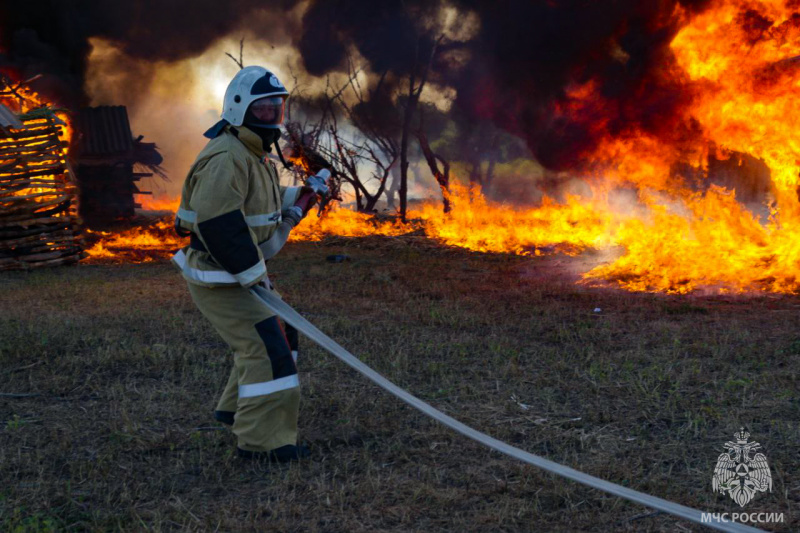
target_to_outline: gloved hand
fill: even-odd
[[[300,207],[295,205],[281,212],[282,219],[284,223],[288,223],[292,228],[296,227],[304,217],[306,215]]]
[[[308,213],[317,201],[317,195],[311,187],[303,186],[300,190],[295,204],[291,207],[282,211],[281,214],[282,218],[285,222],[289,223],[292,228],[296,227],[299,223]]]

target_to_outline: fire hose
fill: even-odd
[[[272,292],[260,286],[255,286],[249,291],[260,299],[268,308],[320,346],[391,394],[430,417],[469,438],[494,450],[552,473],[622,498],[720,531],[733,532],[757,532],[761,530],[743,524],[714,521],[712,513],[707,513],[705,520],[701,511],[612,483],[530,453],[510,445],[472,428],[447,415],[394,384],[372,369],[322,332]]]

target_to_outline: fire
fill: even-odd
[[[289,241],[317,241],[330,236],[357,237],[372,235],[395,236],[406,234],[418,228],[412,225],[404,225],[397,220],[387,221],[379,221],[369,214],[359,213],[333,204],[322,217],[317,217],[313,211],[290,233]]]
[[[162,195],[163,196],[151,197],[145,196],[143,200],[141,200],[142,209],[150,211],[168,211],[174,213],[176,212],[180,205],[180,197],[173,197]]]
[[[307,174],[312,174],[312,171],[305,157],[297,156],[293,156],[289,158],[290,163],[294,165],[300,169]]]
[[[42,98],[23,83],[16,82],[7,72],[0,72],[0,104],[18,116],[24,126],[17,129],[11,126],[0,135],[0,211],[3,229],[1,269],[27,269],[50,265],[74,263],[81,259],[83,243],[79,232],[75,188],[68,162],[68,153],[72,132],[69,116],[59,110],[55,110]]]
[[[144,227],[133,227],[117,232],[99,232],[86,230],[90,237],[96,237],[97,241],[85,252],[89,255],[88,262],[99,263],[103,262],[120,263],[137,263],[168,259],[178,249],[186,245],[186,239],[181,238],[175,234],[171,217],[167,217],[151,225]]]
[[[521,209],[488,201],[479,191],[453,182],[450,189],[451,213],[443,215],[440,202],[432,201],[409,213],[412,222],[406,225],[334,207],[322,219],[310,214],[292,233],[291,241],[318,240],[325,236],[400,235],[417,230],[444,244],[479,251],[537,255],[552,251],[573,254],[589,249],[618,249],[620,257],[585,274],[585,283],[610,283],[628,290],[685,294],[700,289],[737,293],[753,290],[795,294],[800,291],[800,210],[800,146],[794,131],[800,119],[800,13],[793,12],[797,3],[780,0],[717,0],[701,14],[685,20],[670,46],[675,61],[667,74],[680,81],[685,102],[674,119],[675,138],[658,137],[641,131],[606,132],[610,129],[602,118],[590,125],[594,136],[602,139],[586,162],[588,170],[582,178],[590,187],[591,195],[568,196],[561,204],[547,197],[535,208]],[[760,207],[746,206],[737,199],[737,192],[705,181],[711,155],[719,161],[737,154],[750,154],[769,168],[772,203]],[[591,110],[608,105],[592,80],[570,88],[556,111],[568,117],[592,116]],[[146,207],[177,209],[177,200],[160,203],[154,200]],[[692,135],[681,139],[681,125],[693,124]],[[615,200],[621,190],[630,192],[625,206]],[[113,247],[107,240],[95,252],[100,255]],[[181,246],[177,239],[169,245]]]
[[[677,60],[691,78],[706,88],[696,100],[691,114],[702,123],[710,139],[727,148],[749,153],[763,160],[770,167],[781,211],[797,211],[798,161],[800,157],[800,147],[794,139],[794,132],[800,113],[797,91],[800,86],[800,13],[792,12],[783,1],[771,0],[757,2],[727,0],[717,9],[702,15],[681,31],[672,44]]]
[[[770,168],[774,200],[769,221],[764,226],[734,198],[734,192],[712,187],[706,194],[698,194],[683,188],[669,188],[673,197],[679,200],[683,213],[672,211],[662,204],[651,205],[652,217],[648,220],[631,220],[621,226],[614,240],[626,249],[626,254],[613,264],[600,267],[588,273],[587,278],[613,280],[628,289],[685,293],[701,287],[713,287],[722,292],[761,290],[777,292],[798,292],[800,288],[800,240],[796,238],[800,223],[800,204],[798,200],[798,173],[800,165],[800,146],[795,139],[796,124],[800,123],[800,100],[796,97],[800,83],[800,14],[795,13],[782,1],[725,0],[684,26],[671,45],[677,61],[696,89],[688,114],[700,123],[706,140],[724,149],[747,153],[760,159]],[[664,180],[668,173],[664,166],[652,169],[653,175]]]
[[[538,208],[521,210],[509,206],[492,204],[481,194],[479,189],[471,189],[453,182],[449,195],[452,211],[446,216],[439,205],[427,202],[419,211],[412,211],[411,216],[424,221],[427,235],[445,244],[462,247],[481,252],[509,252],[522,255],[540,255],[543,248],[554,247],[565,253],[574,254],[589,248],[601,247],[606,244],[608,232],[613,222],[611,213],[582,200],[576,196],[568,196],[565,204],[558,204],[546,196]]]
[[[21,85],[14,90],[19,96],[8,95],[0,96],[0,103],[4,104],[14,111],[18,114],[24,114],[36,111],[38,109],[52,107],[46,100],[37,93],[24,85]],[[63,155],[66,156],[73,137],[73,130],[70,117],[64,110],[56,110],[55,114],[62,123],[60,126],[60,136],[63,143]],[[47,120],[43,118],[42,119],[30,121],[28,125],[46,124]],[[0,70],[0,75],[5,74]],[[43,165],[47,163],[39,163]]]

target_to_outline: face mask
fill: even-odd
[[[265,128],[254,125],[250,125],[245,123],[245,125],[261,138],[264,151],[271,152],[273,144],[277,143],[281,136],[281,131],[277,129]]]

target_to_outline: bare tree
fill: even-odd
[[[348,80],[339,88],[334,90],[328,85],[325,92],[325,100],[322,119],[327,124],[325,130],[330,141],[330,147],[320,149],[335,165],[343,180],[351,185],[356,197],[356,204],[359,211],[373,212],[378,201],[384,193],[392,169],[396,164],[399,154],[397,143],[392,131],[384,127],[376,112],[386,113],[386,109],[372,105],[372,99],[383,90],[384,72],[375,87],[371,90],[363,87],[357,78],[361,70],[348,59]],[[340,125],[340,116],[354,127],[348,135]]]
[[[441,34],[431,47],[430,53],[426,63],[420,66],[422,37],[418,38],[415,47],[413,65],[408,77],[408,91],[404,114],[400,150],[401,169],[399,194],[400,198],[400,216],[404,223],[407,219],[408,165],[408,144],[411,131],[411,126],[420,96],[423,90],[439,45],[445,36]],[[417,71],[421,68],[419,75]]]
[[[301,172],[314,172],[323,167],[331,168],[334,178],[352,186],[356,199],[358,211],[374,211],[378,201],[384,193],[388,177],[398,157],[398,152],[393,138],[381,131],[368,113],[360,113],[356,108],[369,100],[369,95],[358,82],[358,75],[361,70],[350,63],[348,79],[341,87],[333,88],[328,80],[323,95],[312,100],[302,98],[304,113],[293,113],[293,120],[286,125],[291,151],[291,159],[298,164]],[[350,124],[343,125],[343,119]]]
[[[415,133],[419,143],[420,148],[433,175],[439,185],[442,192],[443,204],[443,209],[444,213],[449,213],[451,209],[449,197],[449,183],[450,165],[445,159],[432,151],[425,133],[423,123],[423,113],[420,109],[420,124]],[[442,170],[438,167],[441,162]]]
[[[336,153],[334,159],[342,169],[342,179],[350,184],[355,192],[358,211],[373,212],[377,202],[383,194],[392,168],[397,160],[397,153],[386,154],[377,148],[376,144],[366,137],[358,144],[346,141],[338,130],[337,120],[334,120],[329,131],[335,146]],[[362,177],[363,169],[365,164],[375,168],[370,177],[372,181],[377,181],[377,189],[373,192],[368,189]]]

